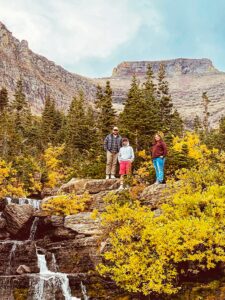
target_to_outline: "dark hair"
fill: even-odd
[[[126,137],[122,139],[122,142],[128,142],[129,141],[128,138],[126,138]]]

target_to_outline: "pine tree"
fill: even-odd
[[[130,139],[131,143],[131,144],[135,146],[135,150],[137,150],[141,147],[139,141],[139,140],[141,136],[141,130],[140,126],[142,126],[141,116],[141,112],[143,112],[142,107],[141,101],[142,97],[142,92],[137,79],[135,75],[133,75],[131,86],[129,90],[126,98],[123,112],[120,115],[120,124],[122,131],[122,133]]]
[[[193,122],[194,131],[197,133],[199,133],[200,132],[202,128],[202,124],[199,116],[197,115],[196,115]]]
[[[203,128],[206,135],[208,134],[209,130],[209,114],[210,116],[209,109],[209,105],[210,101],[207,95],[207,92],[203,92],[202,97],[203,111]]]
[[[183,134],[184,130],[184,124],[182,119],[178,111],[177,112],[176,108],[171,117],[171,124],[170,126],[171,132],[174,136],[175,135],[181,136]]]
[[[1,113],[7,109],[9,104],[8,93],[7,89],[3,87],[0,91],[0,113]]]
[[[45,103],[41,118],[41,132],[43,149],[47,147],[49,143],[56,145],[57,143],[57,138],[56,138],[58,133],[61,128],[62,124],[62,114],[56,109],[55,105],[55,101],[49,96],[45,99]]]
[[[161,117],[162,130],[166,133],[171,131],[171,124],[173,112],[173,105],[171,96],[169,93],[169,86],[168,81],[165,80],[166,74],[165,68],[164,64],[160,64],[158,75],[158,79],[157,94],[160,107],[160,119]]]
[[[23,91],[23,85],[22,80],[18,80],[20,81],[17,81],[17,85],[14,96],[14,99],[12,103],[11,107],[15,113],[15,124],[18,132],[22,134],[26,134],[25,133],[28,129],[28,128],[31,124],[31,113],[30,109],[29,104]]]
[[[112,100],[112,90],[110,85],[110,81],[107,81],[106,84],[104,91],[99,85],[97,86],[96,99],[95,103],[98,111],[97,118],[97,125],[99,133],[100,139],[103,140],[110,130],[115,124],[116,118],[116,113],[113,107]]]
[[[148,64],[145,81],[143,84],[142,91],[141,103],[142,107],[141,106],[142,115],[141,120],[142,118],[142,131],[143,135],[142,146],[146,148],[150,143],[150,139],[151,141],[153,136],[159,129],[160,131],[160,125],[161,125],[159,112],[160,108],[159,104],[156,97],[156,86],[153,81],[154,80],[154,76],[153,71],[150,64],[149,66]]]
[[[73,158],[73,155],[79,153],[84,153],[85,151],[89,151],[96,141],[96,135],[94,122],[93,111],[91,108],[85,109],[85,105],[83,93],[81,91],[78,97],[74,97],[71,103],[67,117],[66,130],[66,147],[69,153],[71,158]]]

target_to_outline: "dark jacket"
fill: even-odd
[[[118,153],[122,145],[122,137],[119,135],[115,137],[114,136],[113,134],[108,134],[110,135],[107,135],[104,141],[104,150],[107,151]]]
[[[161,156],[165,157],[167,154],[167,147],[164,141],[161,140],[159,141],[154,144],[153,145],[151,149],[152,160],[153,159]]]

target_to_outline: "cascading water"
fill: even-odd
[[[5,199],[7,204],[15,203],[20,205],[29,204],[34,208],[36,209],[40,209],[41,200],[36,199],[24,198],[13,199],[9,197],[6,197]]]
[[[85,285],[84,285],[82,281],[81,280],[81,284],[79,285],[81,285],[81,289],[84,300],[89,300],[89,298],[87,294],[87,290]]]
[[[49,283],[49,285],[53,285],[53,287],[59,287],[61,290],[65,299],[66,300],[79,300],[79,298],[73,297],[71,294],[71,290],[69,284],[69,280],[67,274],[58,272],[53,272],[48,269],[46,259],[44,254],[38,254],[37,252],[38,265],[40,269],[39,280],[35,287],[35,291],[34,295],[33,300],[41,300],[45,299],[45,289],[47,284]]]
[[[29,240],[32,241],[34,240],[36,231],[37,229],[39,218],[37,217],[35,217],[31,227],[30,232]]]
[[[12,265],[11,267],[14,256],[15,258],[15,253],[18,245],[22,243],[21,241],[2,241],[1,243],[5,244],[6,243],[12,243],[12,247],[10,253],[9,252],[8,266],[6,270],[6,275],[10,275],[11,273]]]

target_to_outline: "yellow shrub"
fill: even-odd
[[[102,223],[108,231],[111,248],[104,253],[104,257],[110,264],[102,263],[97,267],[101,275],[109,276],[121,287],[131,292],[140,292],[146,295],[153,293],[162,294],[172,294],[177,292],[180,288],[177,284],[180,275],[184,276],[191,272],[210,269],[215,267],[220,262],[225,262],[225,237],[224,233],[225,225],[225,187],[213,186],[202,192],[197,192],[184,195],[177,193],[169,203],[162,205],[162,215],[155,217],[153,212],[146,206],[141,206],[139,202],[128,199],[124,196],[120,196],[113,194],[109,195],[106,200],[109,204],[106,209],[106,212],[102,214]]]
[[[50,145],[45,151],[43,155],[43,157],[47,174],[47,181],[45,184],[46,187],[53,188],[56,186],[60,185],[65,177],[65,171],[62,165],[62,161],[60,157],[64,152],[65,146],[63,143],[63,145],[56,147]]]
[[[186,133],[184,137],[180,137],[176,136],[173,138],[173,144],[172,148],[176,151],[178,152],[182,152],[183,145],[187,146],[188,154],[188,156],[192,158],[197,160],[208,157],[213,154],[219,153],[217,149],[211,149],[213,150],[208,149],[206,145],[201,143],[200,139],[198,134],[190,132],[186,132]]]
[[[84,211],[87,206],[87,205],[90,200],[90,195],[86,193],[81,196],[80,196],[73,194],[63,195],[59,195],[55,197],[50,199],[45,203],[42,206],[42,210],[46,211],[49,215],[56,215],[65,216],[75,214]]]
[[[14,197],[21,197],[26,195],[23,185],[18,179],[16,170],[12,168],[12,164],[11,163],[7,163],[3,160],[0,160],[0,198],[3,198],[7,196]]]

